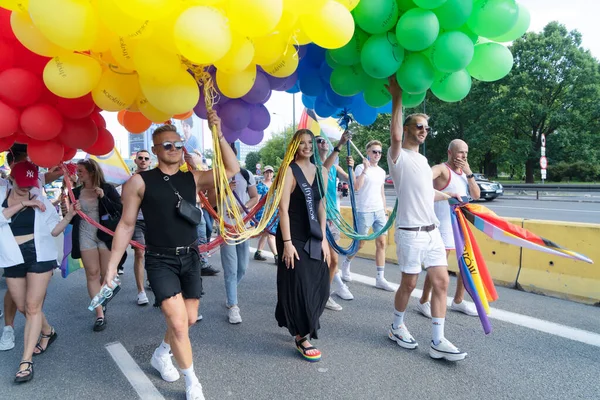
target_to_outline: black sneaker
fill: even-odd
[[[262,255],[260,251],[256,251],[254,255],[254,260],[259,261],[266,261],[267,259],[266,257]]]
[[[212,265],[208,264],[206,266],[201,268],[201,276],[213,276],[219,273],[220,271],[214,268]]]
[[[117,275],[123,275],[124,273],[124,269],[121,265],[121,267],[118,267],[117,273],[119,274]]]

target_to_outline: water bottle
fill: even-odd
[[[104,285],[101,289],[99,293],[95,295],[90,304],[88,308],[91,311],[93,311],[99,306],[105,305],[114,295],[120,291],[121,287],[120,288],[121,282],[117,275],[112,282],[114,289],[109,287],[108,285]]]

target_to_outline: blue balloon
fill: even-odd
[[[354,97],[350,108],[353,116],[356,121],[362,125],[369,125],[375,122],[378,114],[378,110],[368,105],[363,99],[362,92]]]
[[[307,96],[306,94],[302,94],[302,102],[304,106],[308,109],[314,109],[315,107],[315,103],[316,97]]]
[[[338,108],[342,109],[351,105],[353,101],[353,97],[342,96],[336,93],[329,86],[325,92],[328,101],[332,105]]]
[[[305,56],[307,52],[307,46],[303,45],[299,46],[298,45],[294,45],[298,52],[298,56],[301,61]]]
[[[309,96],[315,97],[319,95],[324,92],[325,86],[320,78],[319,73],[319,69],[312,67],[310,68],[306,67],[299,71],[298,75],[299,85],[300,90],[305,94]]]
[[[390,102],[382,107],[377,108],[377,111],[382,114],[388,114],[392,113],[392,103],[390,100]]]
[[[314,67],[319,68],[325,59],[326,49],[320,47],[312,43],[307,45],[307,51],[305,56],[303,60]]]
[[[330,82],[330,78],[333,71],[333,69],[325,62],[324,61],[321,65],[319,72],[321,80],[322,80],[326,87],[329,86]]]
[[[327,100],[325,94],[321,94],[316,98],[315,102],[314,109],[317,115],[323,118],[326,118],[331,116],[337,111],[337,107],[330,104]]]
[[[297,80],[296,83],[289,89],[285,91],[288,93],[295,94],[300,92],[299,83]]]

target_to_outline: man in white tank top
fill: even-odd
[[[476,200],[480,198],[480,189],[475,180],[467,160],[468,152],[468,145],[462,140],[456,139],[450,142],[448,149],[448,161],[437,165],[432,168],[434,188],[445,193],[455,193],[461,196],[466,196]],[[451,220],[451,206],[445,202],[436,202],[434,208],[436,215],[440,222],[439,228],[446,250],[447,257],[451,250],[455,250],[455,246]],[[463,302],[465,291],[460,274],[458,274],[457,287],[451,309],[472,316],[477,316],[477,311],[472,304]],[[417,310],[426,317],[431,318],[431,306],[429,300],[432,288],[430,280],[426,278],[421,299],[417,306]]]
[[[395,295],[395,309],[393,322],[387,336],[403,348],[414,349],[419,346],[408,330],[404,322],[404,315],[411,295],[423,266],[433,286],[431,305],[432,321],[432,338],[429,350],[430,358],[452,361],[462,360],[467,356],[444,337],[447,286],[449,281],[444,244],[438,227],[439,223],[434,211],[434,201],[443,201],[449,199],[449,195],[435,191],[433,185],[433,175],[426,158],[419,153],[419,146],[424,143],[430,129],[428,125],[428,116],[424,114],[409,115],[403,123],[402,112],[402,92],[394,76],[389,79],[389,89],[392,99],[391,144],[388,153],[388,165],[398,199],[395,239],[398,261],[402,275],[401,284]]]

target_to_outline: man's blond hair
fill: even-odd
[[[372,140],[367,143],[366,148],[367,151],[373,146],[377,145],[381,147],[382,147],[382,143],[380,141],[376,140]]]

